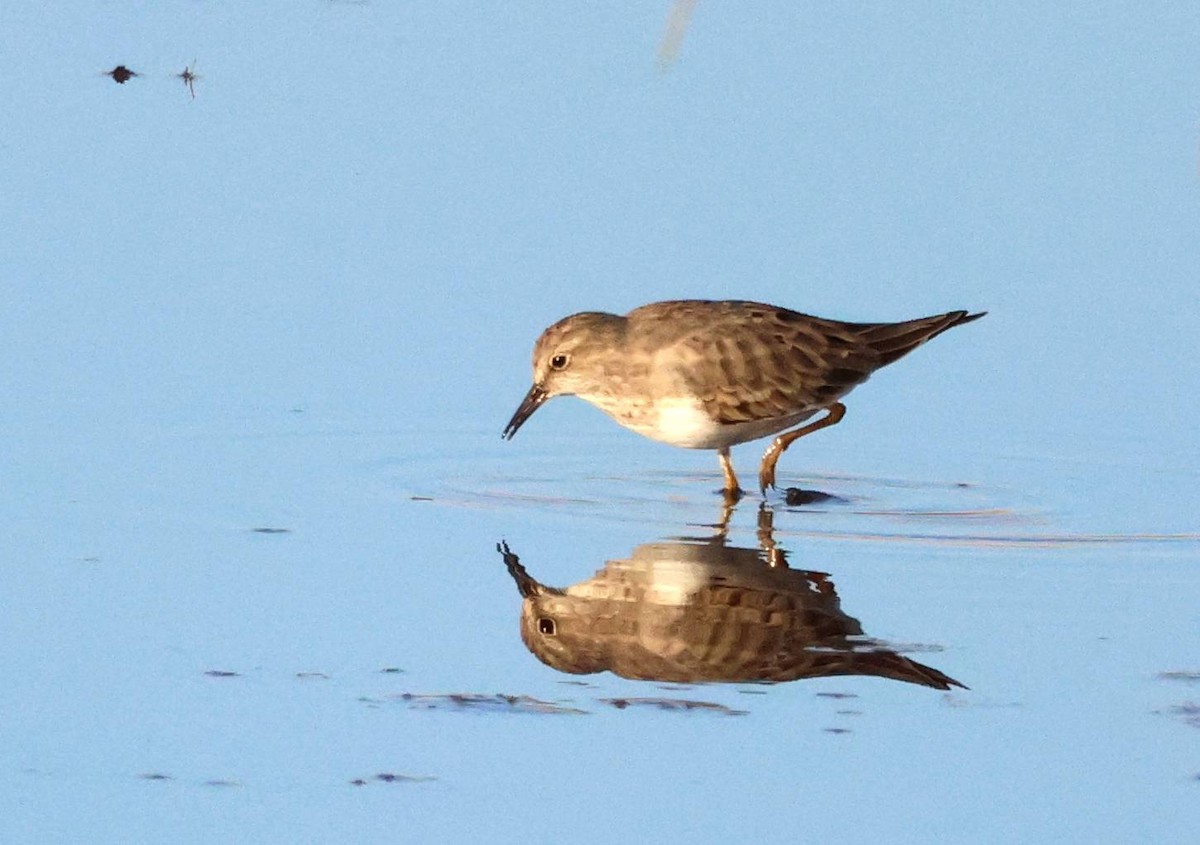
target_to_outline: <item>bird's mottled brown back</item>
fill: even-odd
[[[868,379],[872,372],[894,361],[945,329],[977,317],[961,311],[899,323],[849,323],[820,318],[757,302],[684,300],[657,303],[629,312],[628,336],[652,338],[651,344],[673,362],[679,385],[696,396],[704,409],[720,424],[733,424],[812,413],[825,408]]]

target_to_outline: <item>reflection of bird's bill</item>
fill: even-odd
[[[503,438],[507,440],[511,439],[528,418],[549,398],[545,390],[535,383],[524,398],[502,433]]]
[[[507,569],[510,575],[514,580],[521,596],[527,598],[548,592],[547,588],[527,573],[526,569],[520,562],[518,556],[509,549],[505,541],[497,545],[497,550],[501,552]]]

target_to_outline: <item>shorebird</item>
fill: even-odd
[[[648,304],[623,315],[587,311],[563,318],[542,332],[533,350],[533,384],[502,433],[509,440],[537,409],[554,396],[576,395],[604,411],[621,425],[652,439],[685,448],[716,450],[723,470],[725,498],[736,499],[742,494],[730,457],[730,446],[778,434],[763,456],[758,482],[762,493],[775,486],[775,468],[780,455],[798,438],[840,422],[846,410],[840,399],[875,372],[947,330],[985,316],[960,310],[896,323],[853,323],[819,318],[772,305],[746,301],[679,300]],[[822,411],[827,413],[816,421],[794,428]]]

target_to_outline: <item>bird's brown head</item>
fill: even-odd
[[[583,312],[563,319],[546,329],[535,344],[532,358],[533,384],[503,431],[503,439],[511,439],[528,418],[549,399],[562,395],[586,394],[602,378],[605,363],[619,347],[620,339],[624,330],[624,318],[602,312]]]
[[[591,674],[612,668],[609,652],[611,636],[605,636],[605,625],[592,614],[587,600],[555,591],[527,597],[523,600],[520,627],[521,638],[527,649],[546,665],[561,672],[572,674]]]

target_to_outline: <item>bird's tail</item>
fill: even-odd
[[[892,363],[922,344],[949,329],[982,318],[988,312],[969,313],[963,310],[897,323],[861,324],[857,333],[880,357],[880,367]]]

